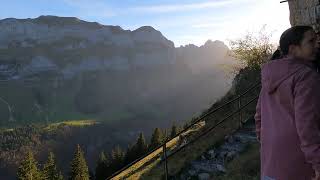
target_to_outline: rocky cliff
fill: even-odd
[[[309,25],[313,26],[318,32],[320,29],[319,23],[320,19],[320,2],[317,0],[290,0],[289,2],[288,0],[290,12],[290,21],[291,25]]]
[[[33,19],[5,19],[0,21],[0,43],[1,77],[17,79],[42,71],[55,70],[65,78],[69,78],[80,71],[87,71],[104,68],[106,69],[125,70],[159,64],[171,64],[175,62],[174,46],[172,42],[168,40],[158,31],[150,27],[142,27],[133,31],[128,31],[124,30],[118,26],[105,26],[97,23],[93,23],[82,21],[76,18],[64,18],[52,16],[40,16],[39,18]]]
[[[226,92],[230,85],[230,80],[226,79],[224,72],[218,68],[217,64],[232,62],[225,54],[229,48],[219,41],[209,41],[201,47],[191,46],[175,48],[173,42],[164,37],[158,30],[148,26],[141,27],[133,31],[125,30],[118,26],[108,26],[93,22],[87,22],[71,17],[41,16],[34,19],[15,19],[11,18],[0,20],[0,87],[1,97],[3,101],[0,105],[1,119],[0,124],[5,125],[16,122],[45,121],[53,121],[80,118],[125,119],[180,119],[189,118],[194,113],[200,111]]]

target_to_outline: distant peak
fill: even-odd
[[[63,20],[76,21],[80,21],[78,18],[74,17],[62,17],[51,15],[42,15],[37,18],[34,19],[37,20]]]
[[[222,45],[223,44],[224,46],[224,42],[217,40],[213,41],[211,40],[207,40],[204,45],[205,46],[218,45]]]
[[[158,31],[151,26],[143,26],[135,30],[133,31],[135,32],[149,32]]]
[[[181,45],[180,48],[199,48],[199,47],[193,44],[187,44],[185,45]]]
[[[39,17],[34,19],[35,22],[50,23],[64,22],[67,23],[79,23],[82,21],[75,17],[61,17],[50,15],[41,15],[43,16],[39,16]]]
[[[216,47],[227,48],[227,47],[223,41],[215,40],[216,41],[208,40],[207,40],[203,46],[204,47],[210,47],[208,48],[212,47]]]
[[[89,26],[93,28],[98,28],[104,26],[96,22],[89,22],[81,20],[76,17],[62,17],[50,15],[43,15],[31,20],[35,23],[53,25],[84,25]]]
[[[206,41],[204,45],[213,44],[214,42],[213,41],[209,39],[209,40]]]
[[[75,17],[62,17],[50,15],[43,15],[36,18],[16,19],[18,18],[8,18],[1,20],[0,18],[0,22],[5,21],[13,22],[15,21],[22,22],[26,22],[30,21],[35,23],[52,24],[77,24],[85,22]],[[97,22],[96,24],[98,24]]]

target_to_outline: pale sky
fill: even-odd
[[[83,20],[96,22],[106,25],[118,25],[127,30],[133,30],[145,25],[152,26],[163,33],[163,35],[174,42],[176,47],[188,44],[203,45],[208,39],[215,40],[221,40],[227,42],[227,40],[238,38],[244,35],[248,32],[257,32],[265,24],[267,30],[273,34],[272,40],[276,43],[283,31],[290,27],[289,18],[289,10],[287,2],[280,4],[280,0],[179,0],[2,0],[0,8],[0,19],[12,17],[17,18],[34,18],[41,15],[72,16]]]

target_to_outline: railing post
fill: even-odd
[[[243,127],[242,126],[242,111],[240,109],[241,109],[241,96],[239,96],[238,103],[238,110],[240,110],[239,112],[239,128]]]
[[[165,179],[168,180],[168,169],[167,158],[167,154],[166,143],[164,143],[163,148],[163,153],[164,163],[165,175]]]

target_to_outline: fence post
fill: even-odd
[[[238,106],[238,110],[240,110],[239,112],[239,128],[243,127],[242,126],[242,112],[240,109],[241,107],[241,96],[239,96]]]
[[[164,163],[165,175],[165,179],[168,180],[168,169],[167,158],[167,154],[166,143],[164,143],[163,148],[163,153]]]

